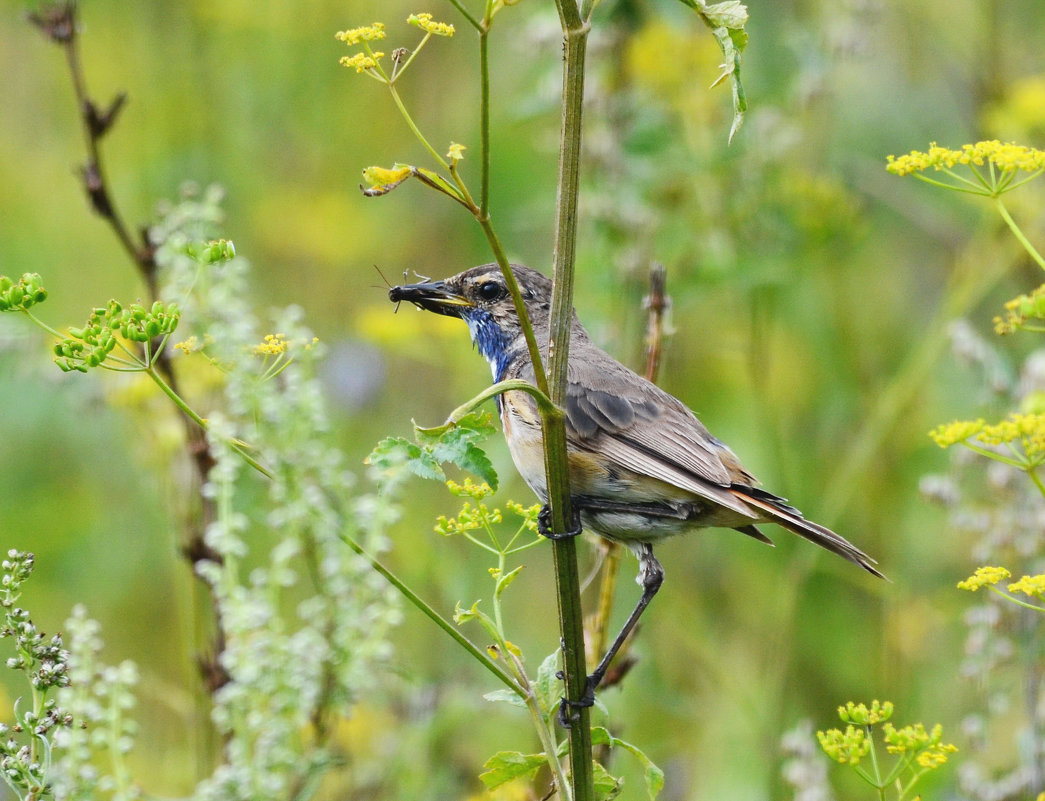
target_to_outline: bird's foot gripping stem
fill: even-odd
[[[573,519],[571,529],[565,532],[557,533],[553,531],[551,508],[549,504],[545,503],[541,508],[538,515],[537,524],[538,532],[547,539],[553,540],[561,540],[575,537],[582,533],[582,527],[579,510],[573,509]]]
[[[578,700],[573,700],[564,696],[560,703],[557,715],[557,719],[560,726],[565,729],[569,729],[576,717],[573,711],[593,706],[595,701],[595,690],[603,677],[592,674],[587,677],[583,696]],[[564,680],[564,673],[560,670],[556,675],[560,680]]]

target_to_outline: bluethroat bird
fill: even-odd
[[[766,543],[773,542],[755,526],[759,523],[775,523],[883,578],[871,557],[831,530],[807,519],[784,499],[756,487],[757,482],[730,448],[713,436],[684,403],[638,375],[597,347],[574,315],[570,340],[565,408],[571,500],[582,526],[607,539],[625,544],[638,556],[641,598],[603,659],[588,679],[586,697],[572,705],[588,705],[613,658],[660,587],[665,572],[653,553],[653,545],[664,538],[712,527],[731,528]],[[534,372],[517,312],[498,265],[490,264],[469,269],[448,279],[394,287],[388,292],[392,302],[408,301],[424,309],[464,320],[479,353],[489,362],[495,382],[508,379],[534,380]],[[503,431],[517,470],[545,505],[548,498],[542,443],[541,421],[535,400],[527,392],[509,391],[497,397]],[[552,282],[539,272],[520,265],[512,265],[539,347],[547,349]],[[542,533],[555,537],[548,530],[546,513]]]

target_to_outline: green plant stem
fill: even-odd
[[[1037,612],[1045,612],[1045,607],[1032,604],[1024,601],[991,585],[986,585],[990,590],[1006,600],[1015,604]]]
[[[555,228],[553,290],[548,348],[550,355],[549,397],[557,407],[565,407],[569,342],[573,319],[572,295],[576,246],[585,53],[589,25],[581,16],[575,0],[556,0],[564,35],[564,56],[559,168]],[[581,699],[586,689],[586,670],[580,584],[576,553],[576,538],[556,539],[553,545],[567,699]],[[564,418],[542,413],[545,463],[553,530],[563,532],[573,528]],[[589,708],[580,708],[575,711],[569,731],[573,801],[594,801],[594,781]]]
[[[482,218],[478,216],[476,218],[487,238],[496,262],[500,268],[513,302],[523,330],[529,355],[534,368],[536,386],[544,395],[549,396],[548,380],[540,350],[516,279],[511,270],[507,255],[496,234],[489,216]]]
[[[413,120],[401,98],[394,84],[389,81],[387,85],[394,102],[401,115],[413,134],[443,170],[449,172],[449,166],[443,158],[432,146],[425,137]]]
[[[571,801],[571,787],[567,779],[558,755],[558,748],[554,737],[549,729],[545,712],[539,706],[536,695],[533,691],[533,686],[526,674],[522,663],[515,655],[508,651],[508,657],[512,662],[521,681],[529,690],[524,700],[546,757],[549,768],[554,778],[556,788],[562,801]]]
[[[1005,205],[1000,197],[995,197],[995,205],[999,213],[1017,239],[1027,252],[1042,269],[1045,269],[1045,260],[1025,236],[1020,228],[1010,215]]]
[[[488,37],[489,33],[489,19],[485,17],[479,31],[480,79],[480,165],[481,169],[480,188],[479,219],[489,219],[490,155],[490,92],[489,69]]]
[[[428,617],[462,646],[468,653],[521,698],[525,700],[528,693],[524,687],[490,658],[486,653],[460,632],[458,628],[435,610],[378,560],[367,552],[358,542],[346,533],[342,532],[339,536],[352,550],[362,557],[413,605]]]
[[[175,404],[183,413],[204,430],[208,429],[208,422],[199,416],[171,387],[158,372],[156,366],[153,364],[147,367],[144,371],[154,382]],[[244,443],[231,439],[228,444],[249,466],[269,479],[273,479],[273,474],[250,454],[247,447]]]
[[[1045,486],[1035,467],[1026,467],[1026,472],[1043,497],[1045,497]]]
[[[535,399],[541,412],[554,416],[562,416],[560,409],[553,404],[546,394],[527,381],[520,379],[509,379],[492,384],[474,397],[451,412],[447,419],[447,424],[452,424],[457,422],[491,397],[510,391],[523,391],[532,395]]]

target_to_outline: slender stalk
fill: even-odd
[[[477,395],[451,412],[447,419],[448,424],[456,422],[490,398],[508,391],[525,391],[533,396],[542,412],[561,417],[561,412],[549,399],[546,395],[527,381],[520,379],[508,379],[494,384],[485,389]]]
[[[564,57],[561,134],[554,254],[553,294],[548,345],[550,362],[549,397],[560,409],[565,405],[569,342],[573,319],[572,293],[576,245],[585,53],[589,25],[581,17],[575,0],[556,0],[564,35]],[[567,699],[581,699],[586,689],[586,671],[580,585],[576,554],[576,538],[554,540],[553,546]],[[554,531],[566,531],[573,528],[564,419],[542,414],[546,471]],[[575,801],[591,801],[595,798],[589,708],[578,708],[573,716],[569,732],[573,797]]]
[[[489,219],[490,155],[490,92],[488,43],[489,25],[486,19],[479,31],[480,75],[480,152],[481,174],[479,219]]]
[[[455,640],[481,664],[521,698],[526,699],[527,691],[518,681],[507,673],[482,650],[461,633],[455,625],[442,616],[428,604],[407,585],[379,561],[368,553],[362,546],[346,533],[342,532],[339,536],[351,549],[363,558],[411,603]]]
[[[1008,212],[1006,207],[999,196],[995,201],[996,208],[1001,216],[1017,239],[1027,252],[1039,266],[1045,269],[1045,260],[1030,242]]]

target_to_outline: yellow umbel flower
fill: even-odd
[[[928,434],[939,447],[945,448],[964,441],[978,434],[985,427],[985,422],[982,418],[972,421],[955,421],[946,424],[942,424]]]
[[[982,587],[997,584],[998,582],[1011,576],[1010,571],[1003,567],[993,566],[985,566],[977,568],[973,575],[957,584],[957,588],[975,592]]]
[[[864,728],[848,725],[844,732],[837,728],[817,732],[817,737],[821,747],[829,758],[842,764],[856,765],[870,752],[871,743]]]
[[[455,27],[451,24],[433,21],[431,13],[419,13],[410,15],[407,20],[408,23],[420,28],[429,34],[448,37],[452,36],[455,32]]]
[[[357,73],[362,73],[375,68],[378,66],[378,60],[386,54],[378,51],[371,56],[361,52],[353,55],[343,57],[338,61],[341,65],[355,69]]]
[[[959,151],[938,146],[934,141],[927,152],[914,151],[900,157],[888,156],[887,171],[901,176],[928,170],[948,170],[958,165],[973,166],[988,165],[1003,172],[1025,171],[1030,172],[1039,172],[1045,168],[1045,151],[1012,143],[1002,143],[996,139],[963,145]]]
[[[276,334],[269,334],[265,336],[264,341],[253,348],[253,353],[257,355],[280,355],[287,351],[289,344],[284,334],[278,333]]]
[[[1045,575],[1038,575],[1034,576],[1024,576],[1019,580],[1008,585],[1009,592],[1016,593],[1020,593],[1040,599],[1045,599]]]
[[[364,26],[339,32],[335,35],[337,39],[344,42],[349,45],[355,45],[365,41],[373,41],[383,39],[386,37],[383,23],[376,22],[369,26]]]
[[[874,725],[887,720],[892,716],[894,709],[893,703],[889,701],[881,703],[876,698],[869,707],[862,703],[847,702],[845,706],[838,707],[839,718],[844,722],[859,725]]]
[[[991,445],[1007,444],[1017,442],[1022,445],[1028,459],[1032,461],[1038,461],[1045,456],[1045,414],[1031,414],[1011,413],[1008,419],[993,425],[985,425],[977,435],[977,439],[986,444]]]

